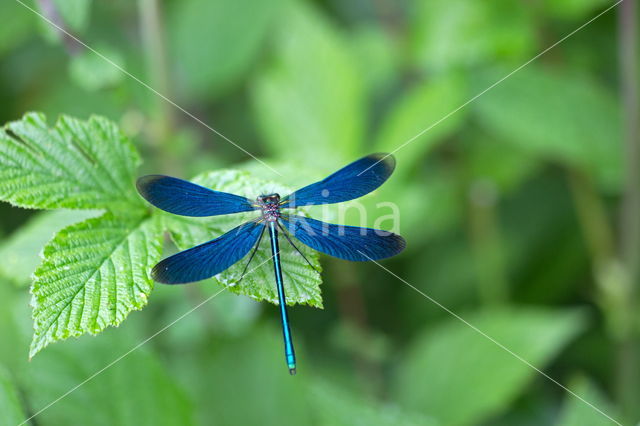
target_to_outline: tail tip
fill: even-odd
[[[296,367],[294,366],[289,366],[289,372],[291,376],[296,375]]]

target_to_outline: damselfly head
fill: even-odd
[[[268,222],[275,222],[280,216],[279,208],[280,198],[279,194],[273,193],[274,194],[262,195],[257,198],[257,201],[261,208],[263,213],[263,218]]]
[[[280,199],[280,195],[276,193],[272,193],[274,194],[262,195],[258,196],[257,199],[258,203],[262,205],[271,204],[279,204]]]

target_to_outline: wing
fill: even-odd
[[[264,225],[256,222],[247,222],[215,239],[187,250],[180,252],[161,261],[152,269],[152,276],[156,281],[167,284],[177,284],[193,282],[209,278],[225,270],[243,258],[257,242],[264,229]]]
[[[361,261],[376,260],[391,257],[401,252],[406,246],[405,240],[400,236],[389,232],[367,228],[330,224],[313,219],[294,215],[282,215],[281,220],[290,233],[303,243],[316,250],[338,258],[354,261]]]
[[[181,179],[162,175],[148,175],[139,178],[136,185],[139,192],[145,199],[155,206],[163,210],[177,215],[198,217],[205,216],[213,216],[255,210],[250,200],[244,197],[224,192],[215,191]]]
[[[344,167],[323,180],[304,187],[285,197],[282,201],[282,207],[289,208],[312,205],[338,203],[358,198],[374,190],[384,183],[392,173],[395,167],[395,158],[389,154],[378,153],[364,157]]]

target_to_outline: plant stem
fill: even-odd
[[[631,293],[632,288],[627,271],[615,250],[614,233],[610,225],[604,203],[588,177],[575,170],[569,170],[569,181],[578,216],[592,262],[593,274],[600,295],[597,299],[604,313],[610,335],[618,347],[618,398],[624,417],[628,421],[635,416],[634,412],[637,399],[635,373],[635,349],[633,324],[635,315]]]
[[[637,286],[640,279],[640,138],[638,123],[639,106],[638,93],[638,52],[637,9],[635,0],[628,0],[621,3],[618,10],[619,26],[619,35],[618,39],[620,67],[620,87],[624,113],[625,176],[625,184],[621,210],[620,243],[621,256],[630,284],[628,306],[631,315],[637,313],[638,304],[636,299],[638,295]],[[629,333],[620,344],[618,359],[618,387],[619,399],[625,419],[636,423],[640,418],[640,410],[638,406],[640,399],[640,371],[638,367],[640,342],[637,324],[633,324],[633,315]]]
[[[638,89],[638,72],[637,13],[635,1],[625,1],[620,5],[619,18],[619,43],[621,95],[624,111],[624,118],[625,132],[624,136],[625,148],[625,182],[624,195],[621,212],[621,222],[620,237],[622,253],[631,277],[636,278],[640,275],[640,143],[638,121],[639,110]]]
[[[166,54],[164,35],[160,5],[158,0],[138,0],[138,5],[141,29],[141,34],[151,86],[159,92],[166,96],[170,96],[168,64]],[[174,121],[170,105],[157,95],[152,98],[153,104],[151,134],[151,138],[159,149],[159,156],[160,162],[166,173],[179,173],[178,167],[171,154],[171,137],[173,133]]]
[[[471,183],[469,202],[469,215],[470,235],[478,279],[478,289],[480,298],[485,305],[495,306],[504,304],[508,299],[508,280],[506,275],[503,248],[503,242],[500,230],[496,205],[497,191],[493,182],[478,180]]]
[[[577,170],[571,169],[568,173],[569,182],[577,213],[583,232],[588,251],[593,263],[594,273],[596,277],[600,276],[607,267],[616,257],[615,250],[614,235],[608,220],[606,209],[591,181],[587,176]]]

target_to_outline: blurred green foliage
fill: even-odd
[[[47,113],[50,128],[61,114],[85,120],[96,113],[114,121],[133,142],[145,163],[136,171],[134,151],[106,171],[122,168],[131,174],[162,173],[217,182],[217,169],[231,169],[241,187],[250,180],[294,188],[311,182],[364,154],[398,149],[396,172],[381,189],[363,199],[370,225],[386,212],[378,203],[392,200],[400,209],[400,231],[409,242],[406,252],[383,265],[612,417],[632,424],[640,417],[622,401],[640,397],[632,387],[621,387],[620,377],[634,379],[619,348],[638,337],[637,293],[628,293],[638,280],[624,269],[617,235],[626,232],[617,215],[624,195],[624,114],[616,53],[617,11],[613,10],[463,108],[459,107],[608,6],[604,0],[543,0],[532,2],[458,0],[338,1],[113,0],[109,2],[42,0],[26,3],[278,171],[279,176],[68,37],[13,0],[0,2],[0,78],[0,123],[19,120],[27,110]],[[611,421],[374,264],[352,264],[320,256],[323,271],[322,310],[301,306],[290,309],[299,356],[299,375],[290,378],[284,367],[276,308],[225,291],[31,420],[30,425],[86,424],[176,424],[451,425],[610,424]],[[0,424],[17,425],[218,291],[212,280],[185,287],[154,286],[144,311],[131,314],[119,328],[53,345],[28,362],[31,321],[29,283],[45,244],[62,228],[101,214],[96,208],[139,210],[132,194],[117,206],[103,198],[113,189],[95,174],[86,184],[103,190],[86,196],[88,212],[36,212],[0,204]],[[219,231],[218,225],[182,224],[171,227],[173,240],[182,248]],[[26,207],[73,207],[76,202],[44,189],[45,179],[39,191],[49,197],[47,204],[30,204],[30,195],[2,194]],[[99,136],[84,139],[91,149],[108,150]],[[82,161],[68,166],[70,174],[81,173]],[[353,208],[344,221],[360,223]],[[0,174],[10,169],[6,156],[0,163]],[[308,296],[319,303],[317,283]]]

